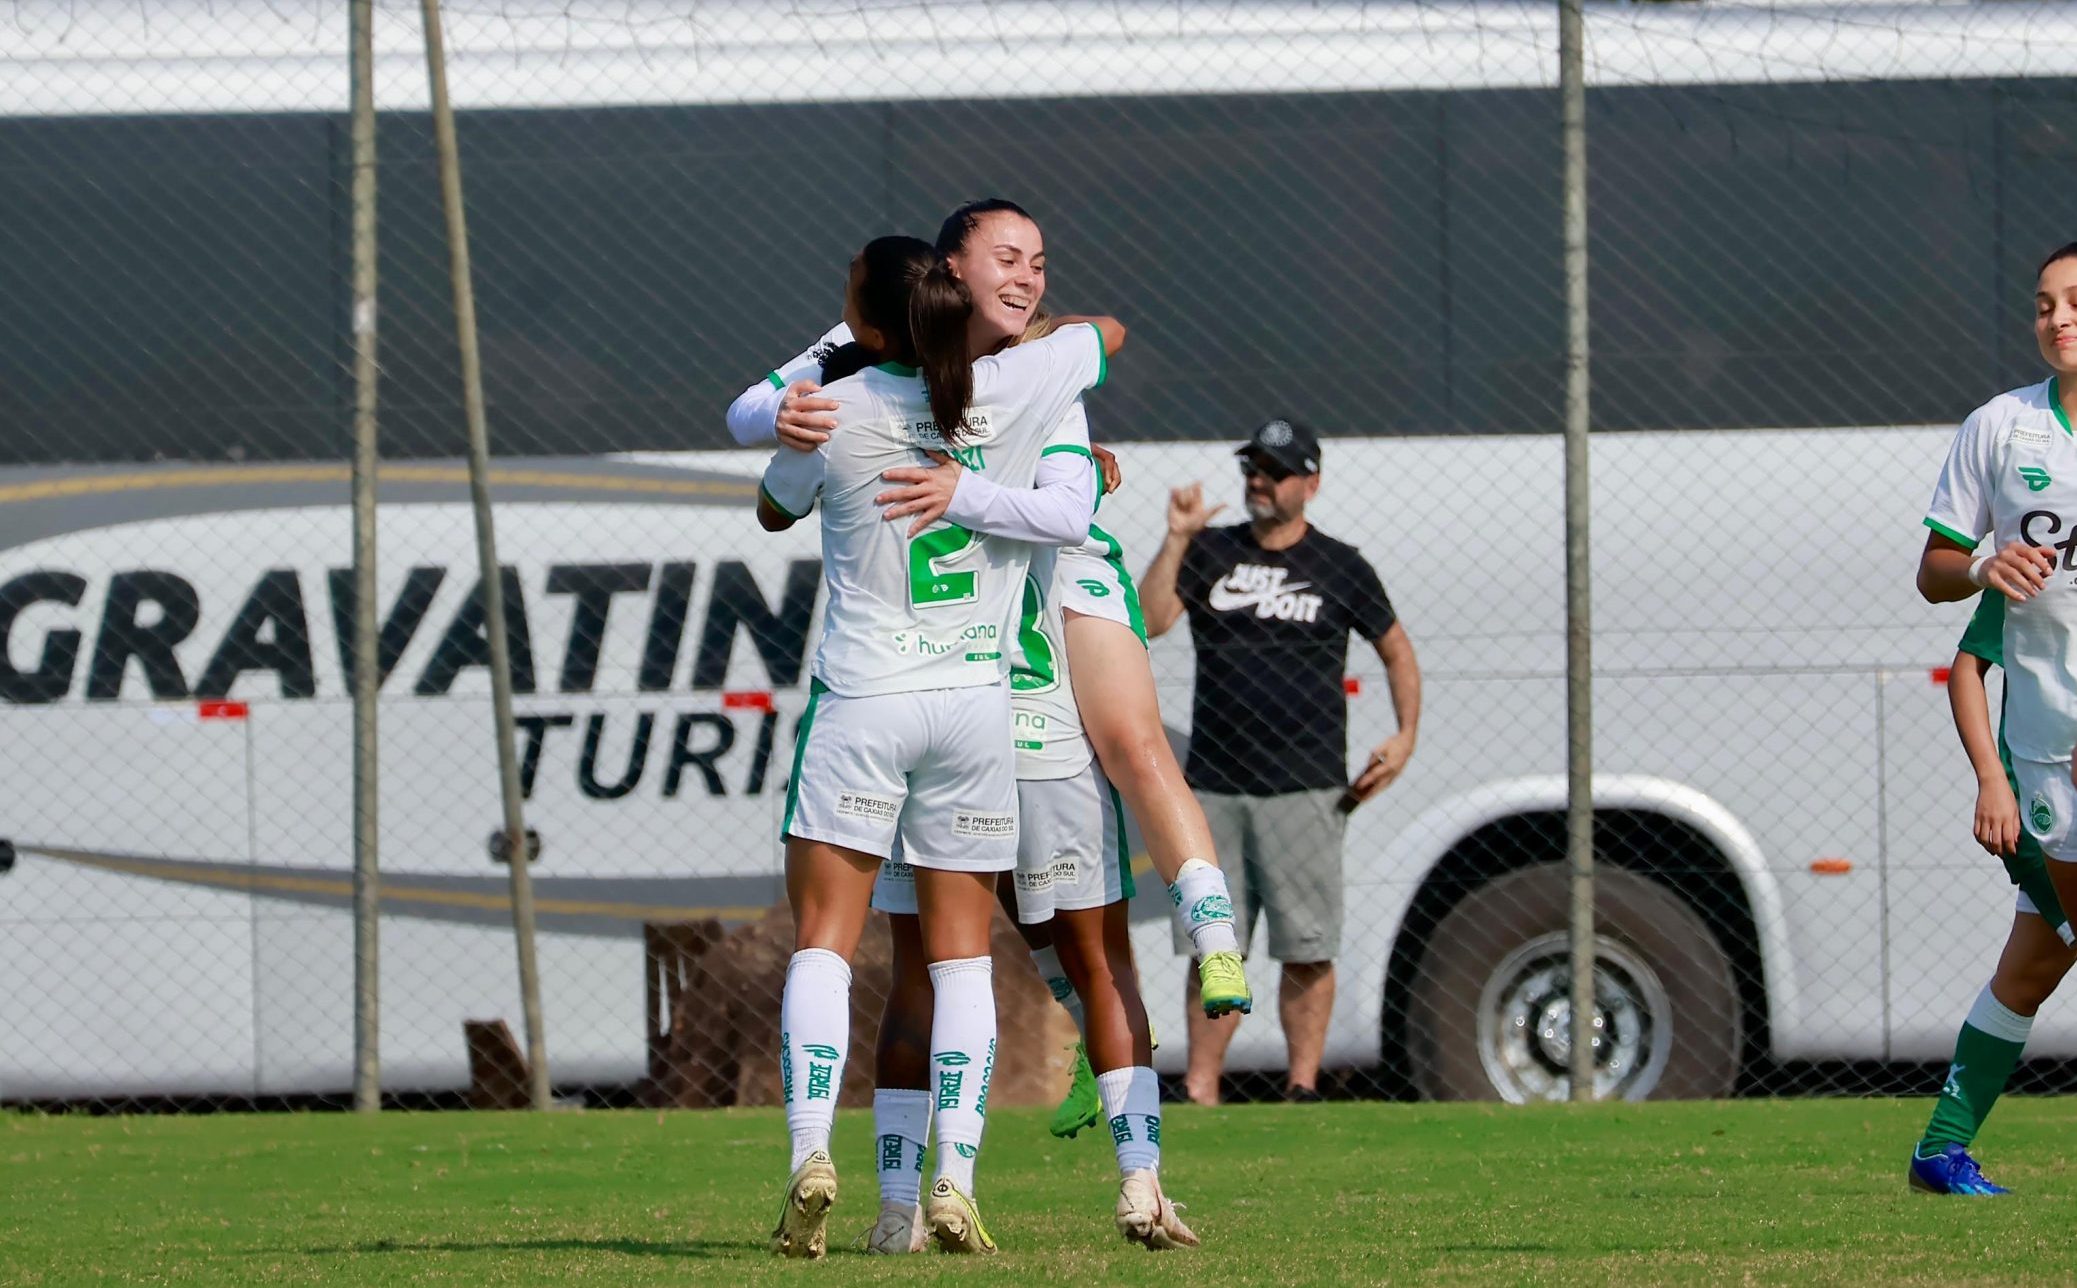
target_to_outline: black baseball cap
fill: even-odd
[[[1318,437],[1309,428],[1295,421],[1280,418],[1269,420],[1257,429],[1246,443],[1235,452],[1237,456],[1263,456],[1294,474],[1310,475],[1319,473],[1321,453]]]

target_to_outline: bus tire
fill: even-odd
[[[1569,876],[1564,863],[1545,863],[1510,872],[1477,887],[1444,915],[1429,938],[1411,984],[1407,1020],[1408,1059],[1414,1086],[1426,1099],[1527,1101],[1565,1098],[1569,1090]],[[1672,1099],[1719,1097],[1730,1093],[1740,1064],[1742,1012],[1728,957],[1701,918],[1678,894],[1649,878],[1607,865],[1595,872],[1596,995],[1603,1026],[1597,1038],[1598,1097]]]

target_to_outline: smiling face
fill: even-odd
[[[2037,282],[2035,329],[2038,347],[2045,362],[2061,377],[2077,376],[2077,257],[2057,259],[2044,267]]]
[[[975,355],[987,353],[1022,335],[1043,298],[1046,283],[1044,242],[1036,224],[1027,217],[1010,211],[992,211],[979,217],[960,248],[947,257],[951,268],[970,291],[974,306],[970,337]]]

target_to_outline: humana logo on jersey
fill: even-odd
[[[997,661],[1001,655],[997,646],[1001,630],[994,623],[977,623],[968,626],[956,638],[948,640],[934,639],[919,631],[902,631],[894,633],[891,639],[897,653],[902,656],[914,654],[926,657],[948,656],[965,649],[965,660],[978,662]]]
[[[1325,599],[1317,593],[1299,593],[1310,590],[1310,582],[1287,582],[1288,569],[1252,564],[1240,564],[1213,586],[1208,596],[1209,607],[1217,613],[1252,610],[1258,618],[1309,623],[1316,622]]]

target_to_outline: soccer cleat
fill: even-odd
[[[791,1177],[778,1222],[772,1234],[772,1248],[778,1254],[789,1258],[820,1259],[826,1254],[826,1219],[836,1197],[837,1179],[832,1160],[828,1152],[818,1150],[809,1155]]]
[[[925,1210],[926,1220],[932,1236],[943,1251],[950,1253],[975,1254],[991,1254],[997,1251],[996,1244],[983,1226],[976,1205],[949,1178],[940,1177],[933,1184]]]
[[[881,1255],[902,1255],[922,1252],[927,1245],[928,1237],[919,1206],[913,1204],[883,1203],[878,1220],[866,1237],[866,1253]]]
[[[1912,1189],[1938,1195],[1992,1196],[2008,1194],[2012,1191],[1993,1183],[1983,1176],[1977,1164],[1961,1144],[1949,1144],[1941,1152],[1928,1157],[1920,1157],[1915,1151],[1909,1168],[1909,1184]]]
[[[1049,1128],[1052,1135],[1063,1139],[1075,1137],[1080,1130],[1097,1125],[1102,1120],[1101,1101],[1093,1069],[1088,1061],[1084,1044],[1078,1043],[1074,1045],[1075,1057],[1072,1081],[1069,1091],[1054,1113]]]
[[[1138,1244],[1152,1251],[1199,1247],[1200,1240],[1181,1219],[1177,1206],[1162,1193],[1157,1173],[1149,1168],[1125,1173],[1122,1179],[1116,1209],[1116,1225],[1126,1241]]]
[[[1243,960],[1239,953],[1227,951],[1208,954],[1199,963],[1200,999],[1206,1017],[1216,1018],[1234,1012],[1251,1013],[1252,997],[1244,972]]]

